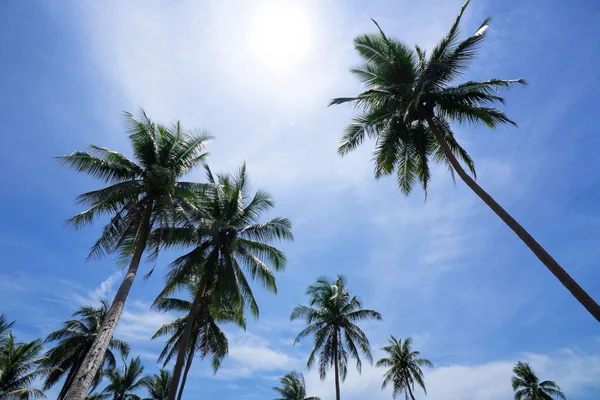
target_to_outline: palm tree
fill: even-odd
[[[44,392],[31,386],[34,381],[44,375],[46,371],[40,367],[40,357],[42,350],[42,343],[40,339],[25,343],[16,343],[13,335],[9,332],[6,338],[3,342],[0,353],[0,399],[21,399],[25,400],[41,398],[45,397]]]
[[[143,111],[139,120],[126,112],[127,129],[133,150],[135,162],[115,151],[102,147],[90,146],[90,153],[78,151],[58,158],[60,164],[88,174],[111,185],[107,187],[82,194],[77,199],[78,204],[86,205],[90,208],[67,221],[76,228],[90,224],[100,216],[109,215],[110,219],[101,236],[93,246],[90,253],[91,258],[118,251],[123,261],[129,261],[129,267],[117,292],[100,331],[82,363],[66,395],[71,400],[84,400],[94,377],[104,361],[104,356],[124,307],[125,302],[138,270],[139,264],[147,242],[147,238],[153,227],[168,223],[176,218],[174,214],[187,199],[194,197],[204,186],[198,183],[178,182],[179,178],[201,163],[207,157],[203,150],[210,136],[184,130],[179,121],[170,127],[153,123]]]
[[[555,398],[566,399],[564,394],[556,383],[552,381],[547,381],[539,382],[539,379],[534,372],[528,363],[517,362],[513,370],[514,375],[512,378],[512,387],[515,392],[514,399],[517,400],[554,400]]]
[[[197,318],[201,321],[208,312],[214,299],[228,298],[242,310],[248,307],[254,316],[258,317],[258,306],[243,269],[254,279],[259,281],[266,289],[276,293],[275,278],[270,266],[276,271],[283,270],[286,262],[285,254],[270,244],[276,241],[293,239],[290,220],[278,217],[262,223],[257,222],[260,216],[274,206],[273,198],[265,192],[259,190],[250,196],[245,164],[235,175],[213,175],[210,168],[206,167],[209,187],[194,206],[187,209],[188,223],[180,227],[159,230],[158,237],[163,238],[164,246],[194,246],[190,252],[178,258],[171,264],[167,279],[168,283],[158,298],[166,296],[185,283],[189,276],[195,275],[200,277],[196,293],[186,319],[184,331],[179,344],[169,399],[175,398],[193,330],[193,321]]]
[[[48,351],[42,364],[49,371],[44,383],[44,390],[48,390],[67,374],[66,378],[57,400],[64,399],[67,390],[71,384],[77,371],[99,332],[110,306],[109,301],[103,300],[99,307],[85,306],[79,307],[73,315],[74,319],[64,322],[63,327],[47,336],[45,343],[58,342],[55,347]],[[102,378],[103,369],[113,369],[117,366],[112,350],[118,350],[122,356],[126,357],[129,351],[129,345],[125,342],[112,337],[105,355],[103,366],[96,374],[92,387],[96,387]]]
[[[158,374],[154,374],[149,380],[146,386],[150,396],[143,400],[167,400],[168,392],[172,378],[171,374],[168,370],[161,369]]]
[[[320,400],[320,398],[315,396],[307,397],[306,394],[306,386],[304,377],[300,372],[293,371],[280,378],[281,387],[273,387],[273,390],[277,391],[281,397],[277,398],[273,400]]]
[[[424,366],[432,368],[433,364],[429,360],[422,358],[418,358],[421,352],[412,350],[412,340],[409,336],[402,343],[402,339],[397,339],[392,336],[388,341],[390,344],[382,348],[390,356],[380,359],[376,364],[377,367],[385,367],[389,368],[384,375],[384,380],[382,386],[382,390],[386,388],[390,382],[393,386],[393,398],[404,391],[407,400],[410,395],[411,400],[416,400],[413,393],[416,382],[423,390],[427,394],[424,381],[423,373],[420,367]]]
[[[319,352],[319,368],[320,378],[324,381],[328,367],[334,366],[336,399],[340,400],[339,378],[345,380],[347,373],[347,364],[349,356],[357,360],[357,370],[360,372],[362,364],[359,353],[359,348],[369,362],[373,362],[370,346],[367,336],[355,323],[367,319],[381,320],[381,316],[378,312],[362,308],[362,302],[355,296],[351,297],[346,285],[346,278],[339,274],[336,281],[331,281],[325,277],[321,277],[312,285],[307,288],[306,294],[310,296],[309,306],[297,305],[290,316],[291,320],[305,319],[308,326],[297,335],[294,344],[309,335],[314,335],[314,344],[307,363],[307,367],[311,368],[315,362],[317,352]]]
[[[141,397],[133,393],[142,388],[147,387],[152,383],[152,378],[148,376],[143,376],[144,368],[139,357],[137,357],[130,360],[129,365],[123,359],[123,367],[121,372],[115,370],[108,370],[105,375],[109,382],[105,389],[99,394],[94,396],[99,399],[108,399],[112,397],[113,400],[141,400]]]
[[[525,229],[486,192],[475,181],[461,165],[461,160],[475,177],[474,164],[467,152],[458,144],[450,126],[450,121],[477,125],[484,124],[492,128],[504,123],[516,124],[492,105],[505,100],[495,94],[498,90],[526,84],[523,79],[510,80],[492,79],[485,81],[468,81],[457,85],[456,80],[465,73],[479,46],[485,39],[489,18],[483,22],[473,35],[461,41],[459,23],[469,0],[463,6],[451,29],[427,57],[426,52],[418,46],[413,50],[403,43],[385,35],[379,26],[379,33],[359,35],[354,41],[355,48],[365,63],[351,71],[366,87],[366,91],[355,97],[334,99],[330,104],[353,103],[361,112],[347,128],[338,151],[343,156],[358,147],[367,136],[376,140],[375,159],[375,174],[376,178],[396,172],[398,184],[403,193],[408,195],[416,182],[420,182],[425,192],[430,178],[430,161],[446,164],[454,177],[454,171],[516,234],[587,310],[600,322],[600,307]]]
[[[246,321],[238,308],[231,300],[226,298],[213,300],[203,321],[196,314],[188,346],[185,365],[177,399],[181,399],[189,371],[196,351],[202,359],[212,355],[212,366],[215,373],[220,366],[223,359],[228,353],[228,339],[218,324],[224,322],[232,322],[245,329]],[[160,327],[152,339],[166,335],[171,335],[159,357],[165,367],[177,353],[185,328],[185,323],[193,302],[177,298],[161,297],[153,305],[156,309],[167,312],[171,311],[184,312],[185,315],[167,323]],[[200,277],[194,276],[189,278],[186,288],[191,299],[195,298],[199,289]]]

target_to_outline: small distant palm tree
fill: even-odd
[[[196,315],[189,341],[185,365],[177,399],[182,397],[188,374],[195,355],[199,354],[200,358],[212,357],[212,366],[215,373],[218,369],[224,357],[228,354],[228,341],[226,336],[220,328],[218,323],[232,322],[245,329],[246,325],[246,320],[239,309],[239,305],[229,299],[224,298],[213,301],[203,319],[201,315]],[[185,315],[167,323],[160,327],[153,337],[153,339],[166,335],[170,335],[163,350],[160,355],[158,361],[162,361],[164,367],[176,356],[184,333],[186,320],[192,306],[192,301],[177,298],[161,297],[156,300],[153,307],[161,311],[170,312],[184,312]],[[201,278],[192,275],[185,287],[191,299],[194,299],[200,287]]]
[[[42,349],[42,343],[40,339],[25,343],[16,343],[13,335],[10,332],[2,343],[0,354],[0,399],[16,399],[27,400],[41,398],[45,398],[43,391],[30,386],[37,380],[47,372],[40,365]]]
[[[107,314],[102,328],[77,373],[65,397],[71,400],[84,400],[95,376],[104,361],[104,356],[123,310],[130,290],[137,273],[142,256],[147,244],[147,239],[153,228],[172,222],[183,204],[203,190],[204,184],[177,181],[184,175],[188,173],[195,167],[203,163],[207,155],[203,151],[210,137],[204,134],[187,131],[177,122],[169,127],[155,123],[142,111],[140,120],[126,112],[127,128],[135,162],[115,151],[102,147],[90,145],[90,153],[79,151],[58,158],[59,163],[108,183],[108,187],[82,194],[77,199],[78,204],[89,206],[89,209],[71,218],[68,222],[76,229],[90,224],[102,216],[109,216],[110,220],[105,226],[100,237],[91,249],[90,258],[102,256],[107,253],[119,252],[122,261],[129,261],[129,267]]]
[[[137,357],[130,360],[128,365],[124,359],[122,369],[120,372],[116,370],[108,370],[104,375],[108,379],[109,383],[100,394],[95,395],[97,399],[107,399],[111,398],[114,400],[142,400],[135,392],[150,385],[152,381],[150,377],[143,375],[144,368],[139,357]]]
[[[166,400],[168,396],[168,393],[172,377],[171,373],[169,371],[161,369],[158,374],[151,376],[146,386],[150,396],[143,400]]]
[[[486,125],[491,128],[507,123],[515,125],[504,113],[492,106],[505,101],[496,92],[526,83],[523,79],[509,80],[497,79],[457,82],[466,72],[485,37],[490,19],[486,19],[471,36],[461,41],[459,24],[469,1],[467,1],[447,34],[429,54],[417,46],[413,49],[394,38],[387,36],[378,25],[379,33],[358,35],[353,44],[364,63],[351,71],[365,86],[365,91],[355,97],[334,99],[330,104],[352,103],[360,112],[347,128],[338,151],[342,156],[361,146],[366,136],[375,140],[375,178],[395,173],[400,190],[407,196],[416,183],[420,183],[426,193],[431,174],[430,163],[446,165],[454,178],[454,171],[476,195],[509,227],[576,299],[600,322],[600,306],[516,220],[475,181],[475,166],[470,156],[459,144],[451,129],[450,122]],[[466,171],[461,162],[467,167],[473,177]]]
[[[58,342],[52,349],[47,352],[42,365],[49,371],[44,382],[44,390],[50,389],[67,374],[66,379],[56,400],[62,400],[71,384],[78,369],[97,336],[108,312],[110,305],[109,301],[103,300],[99,307],[85,306],[80,307],[73,315],[76,319],[69,320],[64,323],[62,328],[49,334],[46,339],[45,343]],[[118,350],[122,356],[126,357],[129,351],[129,345],[124,341],[112,338],[105,354],[105,360],[102,367],[96,374],[91,388],[95,388],[100,382],[104,373],[103,369],[114,369],[117,364],[112,350]]]
[[[318,361],[320,378],[325,379],[327,370],[330,366],[334,366],[336,399],[340,400],[340,390],[339,379],[345,380],[347,373],[347,365],[349,356],[357,360],[357,370],[360,372],[362,364],[359,351],[363,353],[369,362],[373,361],[368,338],[355,323],[368,319],[381,320],[381,316],[378,312],[362,308],[362,302],[355,296],[351,297],[346,285],[346,278],[339,274],[337,280],[331,281],[325,277],[319,278],[316,283],[308,287],[306,294],[310,296],[309,306],[297,305],[290,316],[291,320],[304,319],[309,325],[297,335],[294,344],[309,335],[314,335],[314,344],[306,366],[311,369],[316,360],[316,355],[320,352]]]
[[[515,392],[514,399],[517,400],[553,400],[557,398],[566,399],[564,394],[556,383],[552,381],[544,381],[540,382],[538,378],[528,363],[518,362],[513,369],[514,376],[512,378],[512,387]]]
[[[306,397],[306,386],[304,377],[300,372],[293,371],[280,378],[281,387],[273,387],[273,390],[277,391],[281,397],[276,398],[273,400],[320,400],[320,398],[314,396]]]
[[[289,219],[277,217],[261,223],[258,219],[275,205],[272,196],[262,191],[250,192],[245,164],[235,175],[213,175],[210,168],[206,167],[209,186],[199,198],[197,203],[187,209],[188,223],[180,227],[160,229],[158,235],[166,246],[194,246],[192,250],[177,259],[171,264],[166,287],[158,298],[167,296],[180,286],[188,283],[187,278],[194,275],[201,277],[187,317],[177,353],[169,400],[175,399],[192,336],[193,322],[196,318],[203,320],[209,311],[211,303],[217,299],[227,298],[239,307],[240,312],[248,307],[254,316],[258,317],[258,307],[246,275],[260,282],[266,289],[276,293],[276,284],[272,268],[276,271],[283,270],[286,262],[285,254],[271,244],[278,241],[294,239]]]
[[[432,368],[433,364],[429,360],[422,358],[418,358],[421,352],[412,350],[412,339],[409,337],[403,341],[392,336],[388,341],[390,344],[382,348],[389,356],[379,360],[376,364],[377,367],[384,367],[389,368],[384,375],[384,380],[382,386],[382,390],[386,388],[389,384],[393,384],[393,398],[396,398],[398,394],[404,392],[407,400],[410,395],[411,400],[415,400],[413,392],[414,391],[415,383],[422,388],[425,393],[427,393],[422,370],[423,366]]]

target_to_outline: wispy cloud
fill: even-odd
[[[126,308],[122,314],[116,331],[115,336],[130,341],[140,341],[148,342],[151,338],[162,325],[174,319],[174,316],[168,313],[158,312],[150,309],[150,304],[140,301],[131,301],[127,303]]]

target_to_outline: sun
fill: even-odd
[[[254,5],[249,14],[249,22],[246,40],[246,48],[251,58],[255,60],[261,67],[274,71],[285,71],[297,66],[309,58],[313,47],[313,21],[308,2],[300,0],[267,0]]]

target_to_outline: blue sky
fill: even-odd
[[[51,158],[97,143],[129,154],[120,112],[143,106],[153,119],[167,123],[179,118],[185,126],[208,129],[217,139],[208,146],[212,170],[231,171],[245,159],[253,186],[270,191],[278,202],[274,214],[292,219],[296,241],[282,246],[289,258],[288,270],[277,276],[279,295],[257,292],[262,315],[243,332],[228,327],[231,354],[215,377],[204,363],[196,361],[184,399],[237,399],[272,398],[275,378],[295,368],[305,373],[310,393],[332,400],[334,386],[303,367],[311,344],[290,345],[302,324],[288,322],[292,307],[305,301],[304,288],[320,275],[346,274],[351,289],[385,317],[382,322],[363,324],[375,350],[382,346],[389,335],[414,337],[415,346],[437,366],[425,374],[430,399],[445,400],[468,397],[477,400],[499,400],[511,397],[511,365],[518,360],[529,361],[542,378],[557,380],[571,400],[595,399],[600,391],[600,332],[596,323],[525,247],[460,181],[455,186],[445,170],[436,168],[426,203],[418,191],[405,199],[391,179],[373,181],[370,144],[343,159],[336,155],[337,142],[353,111],[345,107],[326,108],[330,98],[358,93],[360,87],[346,71],[358,61],[351,44],[355,34],[375,29],[368,18],[374,17],[388,34],[430,48],[446,32],[461,5],[461,0],[291,1],[283,3],[240,1],[120,2],[4,2],[0,7],[0,124],[4,152],[0,160],[1,219],[0,232],[0,311],[17,320],[15,335],[24,340],[45,335],[59,326],[76,307],[112,295],[121,278],[112,258],[85,263],[86,252],[99,232],[100,225],[78,232],[64,228],[64,219],[78,211],[72,198],[100,183],[57,167]],[[599,245],[600,137],[597,132],[600,37],[597,33],[600,5],[595,2],[474,0],[464,19],[464,32],[472,32],[486,15],[493,15],[488,39],[468,78],[526,78],[530,85],[507,94],[506,113],[520,125],[491,131],[482,128],[456,127],[457,136],[476,161],[480,184],[511,212],[596,299],[600,299]],[[157,274],[136,282],[116,334],[130,342],[151,372],[162,345],[147,339],[169,316],[148,310],[161,285],[163,268],[175,255],[165,253],[157,263]],[[341,389],[345,399],[388,399],[392,393],[379,391],[382,370],[367,366],[360,377],[353,369]],[[203,180],[200,169],[189,178]]]

